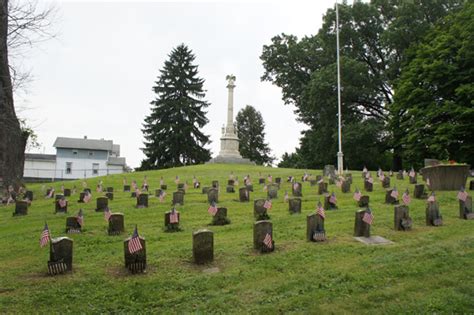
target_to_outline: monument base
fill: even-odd
[[[212,159],[205,164],[240,164],[255,165],[255,163],[246,158],[231,156],[224,156],[218,155],[218,156]]]

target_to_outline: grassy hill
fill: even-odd
[[[53,201],[42,198],[42,184],[30,185],[36,197],[26,217],[12,217],[14,206],[0,207],[0,313],[93,313],[106,312],[129,313],[145,312],[164,313],[274,313],[278,312],[317,313],[468,313],[474,312],[474,221],[459,220],[456,192],[439,192],[438,198],[445,225],[441,227],[425,227],[425,200],[413,200],[409,210],[415,227],[410,232],[393,231],[393,206],[384,204],[384,190],[377,179],[370,197],[375,219],[371,233],[392,240],[394,244],[382,246],[368,246],[353,240],[354,212],[358,209],[351,195],[355,187],[363,188],[360,172],[352,171],[354,183],[349,194],[343,194],[332,184],[329,189],[337,193],[339,210],[327,211],[325,226],[329,242],[316,244],[305,240],[306,216],[315,211],[316,202],[323,199],[317,193],[317,189],[304,182],[302,215],[290,215],[283,196],[285,190],[291,191],[289,183],[284,182],[270,212],[276,251],[265,255],[253,251],[253,200],[267,195],[258,183],[259,172],[285,178],[291,174],[301,179],[302,170],[226,165],[203,165],[125,175],[129,182],[135,178],[140,185],[146,173],[151,190],[158,188],[161,175],[169,186],[165,204],[153,196],[148,209],[135,209],[135,200],[122,191],[122,174],[87,180],[88,186],[93,189],[94,201],[88,204],[77,204],[78,194],[70,197],[69,215],[75,215],[81,206],[85,212],[84,234],[68,236],[74,240],[74,271],[66,275],[51,277],[47,275],[48,248],[40,248],[37,243],[46,219],[53,237],[64,235],[66,214],[54,214]],[[164,212],[169,210],[176,175],[191,185],[194,174],[204,186],[210,186],[212,180],[219,180],[222,188],[219,205],[227,207],[232,224],[220,227],[208,226],[211,221],[206,196],[198,189],[189,189],[185,196],[185,205],[180,207],[182,233],[164,233]],[[126,233],[120,236],[108,236],[103,214],[95,212],[95,187],[99,180],[115,188],[114,200],[110,202],[111,211],[124,213]],[[147,241],[148,272],[141,275],[131,275],[124,268],[123,240],[131,234],[135,225]],[[192,231],[205,227],[214,231],[215,259],[211,265],[199,266],[192,263]],[[242,181],[244,175],[250,174],[255,190],[249,203],[238,203],[238,193],[225,193],[225,184],[231,171]],[[402,192],[408,187],[413,190],[407,179],[399,181],[392,177],[392,183]],[[82,187],[82,181],[64,182],[65,188]],[[210,267],[217,267],[220,272],[208,273]],[[58,182],[52,185],[58,191],[62,183]],[[322,171],[308,171],[315,176]]]

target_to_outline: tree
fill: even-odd
[[[153,90],[156,94],[156,98],[151,103],[151,113],[145,119],[142,130],[145,138],[143,151],[146,156],[141,165],[140,170],[157,169],[203,163],[210,159],[210,151],[203,147],[210,142],[209,137],[201,132],[202,128],[208,123],[204,109],[210,105],[204,100],[205,94],[203,88],[204,80],[198,77],[198,66],[193,64],[195,57],[191,50],[186,45],[182,44],[172,50],[160,73]]]
[[[271,150],[265,142],[265,134],[264,130],[265,126],[261,113],[252,106],[248,105],[239,111],[236,117],[236,119],[239,141],[239,150],[243,158],[247,158],[259,165],[268,164],[272,164],[275,158],[270,155]]]
[[[443,20],[431,31],[427,35],[422,43],[413,48],[414,57],[402,70],[401,78],[396,88],[396,96],[393,110],[402,113],[399,128],[406,131],[400,140],[399,145],[404,147],[405,155],[408,161],[415,165],[420,166],[423,158],[432,157],[442,159],[452,159],[458,161],[467,162],[474,166],[474,63],[474,2],[467,3],[462,11],[451,14]]]
[[[301,167],[301,163],[299,154],[297,152],[289,153],[286,152],[282,155],[281,160],[278,164],[279,169],[280,168],[303,168],[305,167]]]

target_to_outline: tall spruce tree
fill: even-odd
[[[143,151],[146,156],[141,165],[140,170],[169,168],[170,167],[203,163],[210,159],[210,151],[203,146],[210,143],[209,136],[202,133],[202,127],[208,123],[204,109],[210,105],[205,99],[205,93],[203,87],[204,79],[198,77],[198,66],[193,64],[195,57],[191,50],[186,45],[182,44],[172,50],[169,56],[169,60],[165,61],[164,66],[153,89],[157,96],[151,103],[151,113],[145,119],[142,130],[145,138]]]
[[[249,159],[259,165],[266,164],[271,164],[275,158],[270,155],[271,150],[265,142],[265,134],[264,129],[265,125],[261,113],[251,106],[249,105],[239,111],[236,117],[239,141],[239,150],[242,156]]]

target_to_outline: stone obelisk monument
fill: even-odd
[[[218,156],[210,161],[210,163],[227,163],[250,164],[255,164],[248,159],[242,158],[239,152],[239,140],[235,130],[233,119],[233,92],[236,85],[235,84],[236,77],[233,75],[227,75],[226,79],[228,82],[227,86],[228,90],[228,98],[227,121],[227,126],[222,128],[221,147],[220,151]]]

